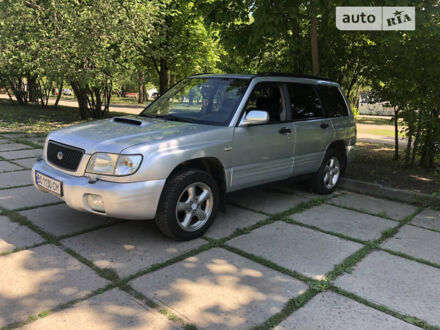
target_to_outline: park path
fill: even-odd
[[[176,242],[161,235],[152,221],[126,221],[78,212],[69,208],[61,200],[33,188],[30,167],[43,150],[34,147],[40,138],[18,133],[0,133],[0,270],[0,328],[51,329],[80,329],[94,327],[98,329],[173,329],[177,328],[220,329],[250,329],[259,325],[276,326],[280,329],[416,329],[415,324],[427,328],[440,327],[440,254],[440,212],[394,201],[339,190],[329,196],[317,195],[286,181],[233,193],[228,196],[226,213],[221,212],[203,238],[185,242]]]

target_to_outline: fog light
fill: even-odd
[[[91,194],[87,194],[85,195],[87,203],[90,208],[91,209],[95,211],[104,213],[105,211],[103,198],[99,195]]]

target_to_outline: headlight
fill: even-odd
[[[106,153],[94,153],[88,163],[86,171],[88,173],[107,175],[114,175],[119,176],[128,175],[134,173],[138,168],[142,160],[142,155],[121,155]]]
[[[138,155],[120,155],[118,159],[117,164],[115,170],[115,175],[121,176],[124,175],[128,175],[134,173],[138,168],[142,160],[142,156]]]

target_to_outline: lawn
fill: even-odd
[[[365,115],[358,115],[356,118],[356,122],[359,124],[378,125],[394,125],[394,123],[392,119],[384,116],[380,117],[373,117]]]
[[[8,100],[0,100],[0,126],[4,132],[7,131],[16,131],[28,133],[37,133],[46,134],[55,129],[73,125],[84,121],[80,119],[78,108],[60,106],[56,109],[50,106],[46,110],[36,105],[27,105],[25,106],[16,104],[12,105]],[[111,118],[125,113],[112,112],[108,114]]]
[[[381,184],[390,187],[404,189],[431,194],[440,192],[440,168],[432,169],[427,169],[418,167],[410,168],[405,167],[401,162],[393,161],[394,149],[394,145],[376,144],[364,142],[357,142],[357,152],[354,160],[347,169],[346,173],[346,177],[363,181]],[[400,158],[404,158],[403,150],[401,150]]]
[[[363,133],[376,135],[381,136],[394,137],[394,123],[391,118],[383,117],[373,117],[362,115],[356,117],[356,121],[357,125],[358,133]],[[399,126],[399,137],[405,137],[405,133],[401,132],[400,133],[401,127]]]
[[[373,126],[371,127],[368,125],[357,125],[357,129],[358,133],[363,133],[376,135],[381,136],[393,137],[395,136],[394,127],[386,128],[378,128]],[[399,131],[398,135],[402,138],[402,137],[406,137],[405,133]]]

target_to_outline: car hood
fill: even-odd
[[[84,149],[87,154],[91,154],[95,152],[102,152],[119,153],[129,147],[140,144],[148,144],[181,137],[220,128],[216,126],[188,123],[136,116],[126,116],[109,119],[99,120],[77,125],[55,131],[49,134],[49,139],[68,145]]]

